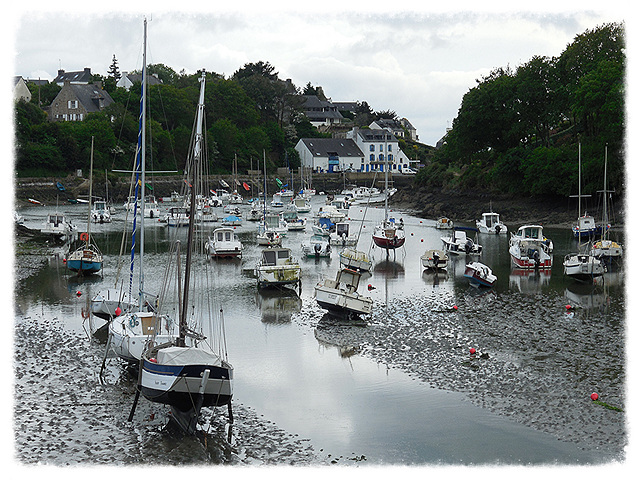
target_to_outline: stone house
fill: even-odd
[[[67,80],[49,108],[49,121],[80,121],[84,120],[87,114],[100,111],[114,102],[108,93],[102,87],[101,81],[93,84],[75,84]]]
[[[86,67],[81,71],[66,72],[62,69],[58,70],[58,74],[52,82],[60,86],[64,86],[65,82],[69,82],[73,84],[88,84],[91,80],[91,68]]]

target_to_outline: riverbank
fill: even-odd
[[[392,175],[393,184],[399,191],[390,199],[390,207],[395,210],[401,210],[421,218],[432,219],[447,217],[456,222],[473,223],[480,218],[483,212],[493,211],[499,213],[503,222],[513,229],[523,224],[531,223],[549,226],[567,227],[574,223],[578,213],[576,199],[559,197],[530,197],[482,192],[436,191],[414,185],[414,176]],[[31,197],[45,204],[65,203],[88,195],[88,180],[70,175],[65,178],[17,178],[14,182],[14,197],[17,205],[26,205]],[[371,185],[374,181],[380,189],[384,187],[372,174],[348,173],[343,176],[335,174],[314,174],[314,187],[320,192],[339,194],[346,185]],[[115,203],[123,203],[129,195],[129,176],[111,176],[107,182],[94,182],[94,196],[107,196]],[[156,198],[169,197],[173,191],[180,192],[184,184],[183,176],[151,176],[148,182]],[[619,198],[613,203],[614,211],[610,213],[615,228],[622,228],[624,223],[624,200]],[[237,179],[252,187],[255,195],[262,190],[263,182],[262,177],[245,175]],[[232,185],[231,175],[209,176],[210,185],[220,185],[220,179]],[[272,195],[276,190],[276,175],[268,176],[267,195]],[[592,207],[588,212],[598,218],[600,213]],[[61,191],[55,186],[58,181],[64,185],[65,191]]]

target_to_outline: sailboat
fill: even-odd
[[[198,317],[215,312],[208,301],[211,292],[209,288],[203,288],[196,292],[195,284],[199,277],[191,275],[193,258],[195,227],[196,191],[197,179],[203,164],[202,157],[204,149],[203,134],[205,75],[204,70],[200,79],[200,95],[196,114],[195,131],[188,161],[192,178],[191,200],[184,275],[184,283],[181,285],[180,250],[180,242],[176,239],[175,246],[177,265],[177,282],[179,325],[179,336],[172,341],[166,342],[156,337],[149,343],[142,357],[142,365],[139,386],[139,392],[150,401],[171,406],[172,417],[185,432],[192,434],[196,431],[197,423],[202,407],[229,405],[229,413],[231,418],[231,407],[233,367],[227,361],[222,341],[219,352],[215,352],[203,333],[197,330],[199,322],[189,325],[188,316]],[[194,307],[189,303],[192,292],[194,297],[199,293],[203,294],[205,303]],[[202,275],[200,279],[209,279],[210,275]]]
[[[68,256],[66,264],[68,269],[81,275],[88,274],[93,274],[99,272],[102,268],[103,256],[100,250],[96,244],[91,242],[91,218],[92,208],[91,204],[92,196],[92,184],[93,156],[94,138],[92,135],[91,150],[89,189],[89,196],[87,226],[87,232],[83,232],[80,236],[80,240],[84,243]]]
[[[588,247],[589,241],[585,244],[578,244],[578,253],[572,253],[566,255],[563,262],[564,274],[581,282],[591,282],[598,277],[602,277],[606,269],[602,262],[590,253]],[[591,229],[589,224],[585,226],[584,222],[580,222],[581,218],[579,216],[578,224],[574,229],[574,233],[579,242],[583,235],[582,229],[584,225],[588,230],[587,239],[596,231]],[[579,170],[581,167],[581,147],[579,143]],[[579,204],[581,195],[579,192],[578,198]]]
[[[145,297],[144,280],[144,267],[145,199],[144,190],[140,192],[140,187],[145,185],[146,159],[145,149],[146,143],[146,98],[147,94],[146,43],[147,23],[145,18],[144,25],[144,38],[142,80],[142,92],[140,102],[140,108],[139,131],[135,165],[135,193],[133,197],[133,225],[129,285],[129,297],[133,297],[131,291],[133,280],[135,246],[139,246],[139,287],[136,312],[133,307],[133,302],[129,303],[128,308],[124,309],[117,307],[118,311],[113,312],[115,316],[109,324],[108,329],[109,334],[107,347],[107,351],[111,348],[120,358],[128,362],[136,364],[140,361],[143,351],[152,338],[156,341],[165,343],[173,341],[177,335],[176,325],[172,318],[167,315],[160,315],[156,313],[157,306],[147,301]],[[140,239],[136,239],[136,226],[138,214],[140,218]],[[114,294],[115,299],[122,299],[124,294]],[[140,193],[140,202],[136,201]]]
[[[581,192],[581,146],[579,142],[579,156],[578,160],[579,166],[579,176],[578,174],[579,191],[577,196],[578,200],[578,216],[576,224],[572,226],[572,230],[575,237],[579,240],[583,238],[592,238],[601,233],[602,229],[602,225],[596,225],[595,220],[592,216],[587,214],[581,215],[581,206],[582,198],[589,198],[591,195],[583,195]],[[575,195],[570,197],[576,197]]]
[[[597,258],[605,260],[609,260],[621,258],[623,254],[623,246],[608,238],[609,228],[609,221],[607,208],[608,206],[608,194],[614,192],[611,190],[607,190],[607,146],[605,146],[604,177],[603,202],[603,227],[601,239],[594,243],[591,250],[591,254]]]
[[[386,250],[388,256],[389,250],[394,250],[403,246],[405,242],[405,234],[402,224],[397,224],[394,219],[388,217],[388,202],[389,198],[388,177],[388,173],[390,162],[387,160],[388,156],[386,139],[388,134],[385,131],[385,151],[383,156],[385,167],[385,193],[384,197],[385,207],[385,213],[384,220],[374,228],[372,237],[374,244]]]

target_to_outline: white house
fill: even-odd
[[[311,168],[313,172],[339,172],[351,169],[354,170],[360,170],[364,162],[364,156],[361,150],[352,139],[330,138],[301,138],[296,145],[295,149],[299,154],[301,161],[301,165],[306,168]]]
[[[124,72],[121,77],[116,84],[116,86],[124,88],[128,91],[132,87],[135,82],[142,82],[142,74],[136,74]],[[156,74],[148,75],[147,82],[148,85],[154,85],[163,83]]]
[[[27,103],[31,100],[32,96],[30,91],[27,86],[25,80],[20,76],[15,76],[14,81],[13,96],[14,100],[24,99]]]
[[[385,129],[361,129],[356,127],[347,133],[347,138],[353,140],[364,154],[360,167],[355,169],[363,172],[376,171],[384,171],[385,162],[389,164],[389,171],[393,173],[402,173],[403,169],[411,168],[409,159],[406,155],[399,147],[398,140],[392,133]]]

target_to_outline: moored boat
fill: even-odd
[[[260,259],[256,265],[255,270],[258,286],[260,288],[300,285],[300,266],[293,256],[290,248],[278,247],[268,248],[263,250]]]
[[[446,270],[448,265],[448,255],[444,251],[437,249],[428,249],[421,257],[421,261],[423,268],[431,270]]]
[[[205,245],[205,249],[212,258],[238,258],[242,256],[242,252],[243,246],[233,228],[229,227],[222,227],[214,230]]]
[[[485,264],[478,262],[473,262],[466,265],[464,277],[469,279],[470,283],[473,285],[485,287],[493,287],[497,279],[490,268]]]
[[[440,237],[443,244],[444,251],[450,254],[457,255],[480,255],[482,251],[482,245],[479,244],[472,239],[467,237],[465,230],[470,230],[477,233],[477,230],[473,228],[461,227],[456,227],[451,233],[450,237]]]
[[[353,269],[344,267],[338,271],[335,279],[326,278],[320,281],[315,287],[314,294],[316,301],[320,307],[325,309],[330,312],[348,315],[358,315],[371,313],[373,308],[373,302],[372,298],[361,295],[357,292],[361,276],[361,273]]]
[[[522,269],[548,269],[552,267],[553,263],[553,242],[543,235],[543,227],[539,225],[525,225],[518,228],[517,233],[511,235],[509,247],[509,251],[512,262],[515,267]]]
[[[499,214],[492,212],[482,213],[482,219],[476,221],[476,225],[480,233],[491,234],[506,234],[508,230],[506,225],[500,221],[500,217]]]

